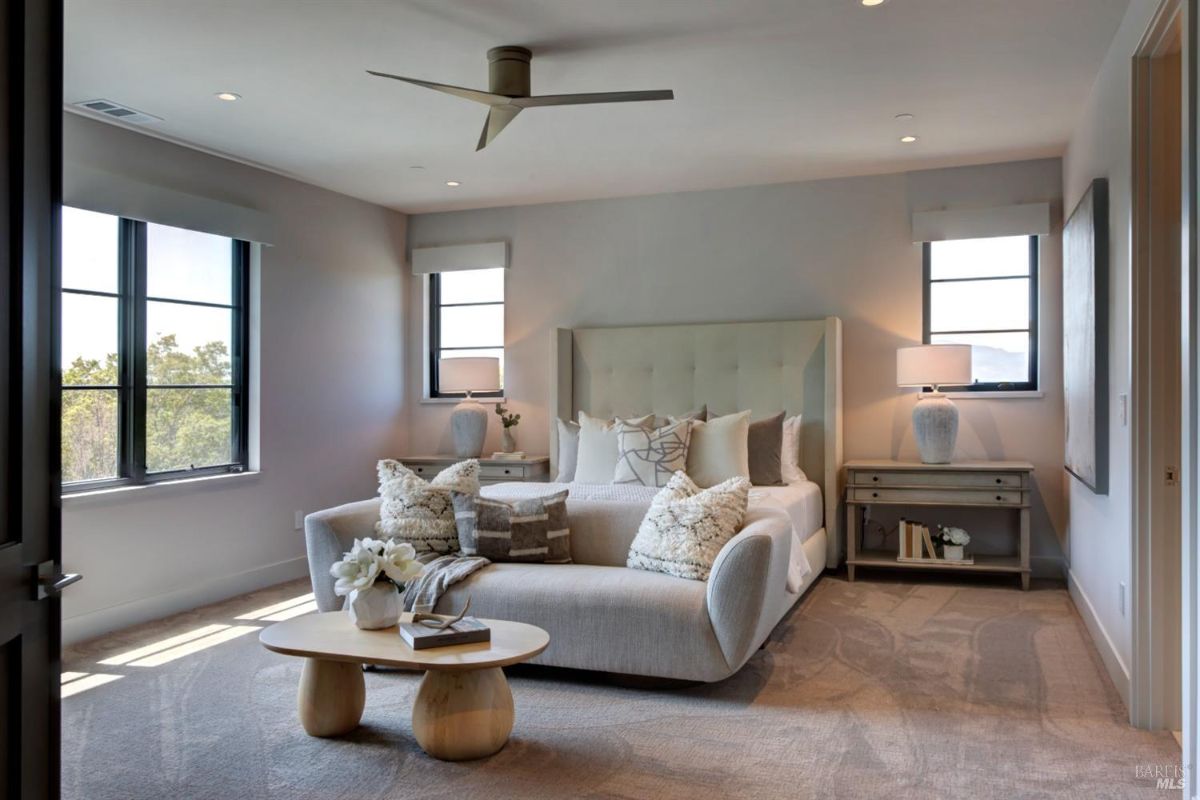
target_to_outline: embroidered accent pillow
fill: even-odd
[[[381,538],[395,538],[413,545],[418,553],[433,552],[445,555],[458,549],[458,538],[451,496],[451,490],[473,495],[479,494],[479,465],[477,460],[468,460],[452,465],[427,482],[396,460],[386,459],[378,462],[379,492],[382,499],[379,521],[374,528]]]
[[[618,445],[618,458],[612,483],[617,484],[639,484],[644,486],[661,487],[666,485],[675,472],[686,468],[688,449],[692,420],[683,420],[652,430],[623,423],[617,425]]]
[[[693,580],[707,580],[715,560],[721,549],[741,529],[748,506],[750,483],[746,477],[735,477],[702,491],[683,471],[676,473],[654,499],[638,530],[627,557],[627,566],[636,569],[659,572]]]
[[[612,484],[618,456],[617,425],[623,423],[640,427],[652,428],[654,424],[654,414],[632,419],[611,421],[591,416],[580,410],[579,415],[580,432],[574,481],[578,483],[595,484]]]
[[[566,504],[568,489],[549,496],[517,500],[512,502],[455,492],[451,495],[454,508],[459,545],[463,555],[478,555],[495,562],[566,563],[571,562],[568,518]]]

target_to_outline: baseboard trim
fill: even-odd
[[[307,557],[302,556],[255,568],[231,575],[221,576],[170,592],[139,599],[62,619],[62,641],[65,646],[131,626],[147,622],[304,576],[308,573]]]
[[[1130,701],[1131,683],[1130,671],[1121,658],[1111,638],[1100,621],[1093,605],[1072,571],[1068,568],[1067,573],[1069,593],[1090,634],[1111,679],[1128,711]]]

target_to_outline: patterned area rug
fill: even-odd
[[[367,706],[360,729],[340,740],[320,740],[305,736],[296,718],[295,697],[301,661],[266,651],[257,643],[257,629],[276,619],[308,611],[306,582],[295,582],[85,643],[67,653],[65,678],[63,709],[63,796],[69,800],[280,798],[680,798],[1088,798],[1165,797],[1139,769],[1177,765],[1181,754],[1171,734],[1134,731],[1066,592],[1059,586],[1023,593],[1007,585],[858,581],[825,576],[738,675],[713,685],[671,685],[529,666],[508,669],[517,712],[512,741],[495,757],[477,762],[443,763],[425,757],[411,737],[410,709],[420,676],[403,672],[367,673]]]

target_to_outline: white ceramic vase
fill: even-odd
[[[916,443],[922,462],[928,464],[943,464],[951,462],[954,451],[958,429],[959,417],[958,411],[954,404],[940,391],[926,394],[918,400],[913,410],[912,418]]]
[[[957,545],[945,544],[943,547],[943,557],[947,560],[956,561],[960,561],[964,559],[964,547],[961,545]]]
[[[456,405],[451,415],[451,429],[456,457],[461,458],[478,458],[482,453],[488,425],[488,413],[482,404],[469,396],[464,400]]]
[[[502,452],[507,453],[511,453],[515,452],[517,448],[515,436],[512,427],[504,427],[502,430]]]
[[[389,582],[378,581],[366,589],[352,591],[349,595],[346,606],[349,617],[358,628],[368,630],[386,628],[397,624],[402,610],[401,598],[397,586]]]

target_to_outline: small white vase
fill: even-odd
[[[515,436],[512,427],[504,427],[502,431],[502,452],[507,453],[512,453],[516,451],[517,447]]]
[[[964,549],[962,545],[953,545],[947,544],[943,546],[943,557],[947,560],[956,561],[960,561],[964,559]]]
[[[352,591],[349,595],[346,606],[349,617],[359,629],[369,630],[386,628],[397,624],[402,610],[401,598],[397,586],[389,582],[378,582],[365,589]]]

